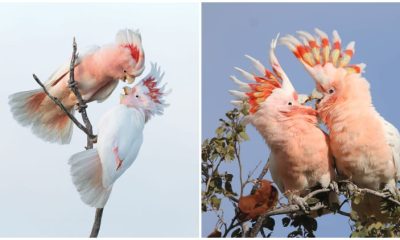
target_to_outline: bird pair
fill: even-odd
[[[155,114],[162,114],[166,105],[163,98],[166,94],[164,87],[160,87],[159,84],[163,76],[157,64],[152,64],[150,73],[132,88],[124,87],[120,100],[120,104],[112,108],[101,117],[98,132],[96,149],[87,150],[73,155],[70,160],[72,179],[85,204],[98,208],[103,208],[109,197],[114,182],[130,167],[137,155],[143,141],[143,131],[145,123]],[[140,32],[128,29],[117,32],[115,43],[97,48],[76,59],[74,71],[74,79],[85,103],[95,101],[102,102],[111,95],[120,80],[131,84],[144,70],[145,57]],[[48,98],[42,89],[34,90],[16,93],[9,97],[9,102],[13,116],[22,126],[30,126],[34,134],[45,141],[68,144],[71,139],[73,126],[71,120],[62,109]],[[69,64],[67,63],[57,70],[44,85],[49,93],[60,101],[72,115],[78,102],[77,98],[69,88]]]
[[[373,106],[368,82],[362,75],[365,64],[348,65],[354,53],[354,42],[349,43],[342,52],[340,35],[334,30],[332,43],[328,40],[328,35],[316,28],[317,37],[305,31],[297,31],[299,39],[291,35],[280,38],[280,43],[287,46],[294,54],[314,80],[316,88],[310,98],[318,98],[315,109],[309,106],[304,105],[304,101],[309,98],[297,93],[278,61],[274,53],[278,39],[272,41],[269,56],[273,72],[267,69],[257,60],[247,55],[260,74],[252,74],[241,69],[235,68],[252,83],[241,82],[235,77],[231,77],[239,86],[242,91],[230,91],[237,99],[232,103],[239,106],[248,105],[250,109],[247,119],[263,137],[271,150],[270,167],[272,178],[280,190],[289,200],[302,206],[306,205],[303,198],[309,191],[309,189],[319,185],[325,188],[338,179],[348,179],[360,187],[376,190],[386,190],[393,195],[399,195],[396,184],[400,177],[400,136],[398,130],[378,113]],[[360,219],[367,219],[373,215],[379,220],[386,219],[380,210],[379,198],[367,195],[359,205],[352,204],[353,209],[358,213]],[[319,126],[319,118],[328,129],[329,134],[325,133]]]

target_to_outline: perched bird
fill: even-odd
[[[73,155],[69,160],[71,167],[72,180],[81,196],[82,201],[91,206],[98,208],[103,208],[108,199],[114,183],[131,165],[136,158],[143,140],[143,130],[146,122],[155,114],[162,115],[164,109],[167,105],[162,98],[167,94],[164,90],[165,86],[161,87],[158,85],[163,77],[159,69],[156,65],[152,65],[151,72],[140,82],[131,89],[128,86],[123,88],[123,94],[121,95],[120,104],[112,108],[103,115],[100,120],[98,130],[98,139],[96,148],[80,152]]]
[[[107,98],[113,91],[120,80],[133,83],[134,79],[142,73],[144,69],[144,52],[142,46],[140,32],[125,29],[118,32],[116,36],[115,43],[94,49],[76,60],[75,71],[74,75],[77,86],[85,102],[90,102],[96,100],[100,103]],[[49,98],[46,95],[42,89],[35,89],[35,90],[19,92],[9,96],[9,103],[13,116],[21,125],[31,127],[33,133],[40,138],[46,141],[55,142],[62,144],[69,144],[72,134],[72,122],[68,116]],[[77,102],[76,96],[70,91],[68,82],[69,78],[69,74],[70,62],[67,62],[58,69],[44,84],[49,93],[60,100],[66,108],[72,113]]]
[[[247,55],[261,75],[251,74],[239,68],[235,68],[246,78],[253,83],[243,83],[233,76],[231,78],[244,91],[229,91],[240,100],[231,102],[236,105],[249,104],[250,108],[247,119],[258,131],[263,137],[271,150],[270,161],[270,169],[273,180],[281,192],[287,196],[290,202],[298,204],[302,209],[306,209],[307,205],[303,197],[308,194],[311,188],[318,186],[325,188],[331,187],[331,181],[335,179],[335,175],[332,156],[329,149],[329,136],[318,127],[317,113],[312,107],[299,104],[299,96],[281,67],[274,53],[276,45],[276,39],[271,42],[270,57],[273,72],[269,71],[257,60]]]
[[[373,105],[368,81],[362,75],[365,64],[348,65],[354,53],[355,42],[350,42],[343,52],[341,48],[341,40],[337,31],[333,31],[333,44],[329,40],[327,34],[316,28],[317,37],[301,30],[298,33],[303,42],[290,35],[282,38],[281,42],[291,50],[304,66],[315,82],[317,90],[322,97],[317,105],[319,116],[326,125],[329,131],[331,150],[336,160],[337,171],[340,176],[353,182],[360,187],[376,190],[385,189],[393,195],[398,195],[396,184],[400,176],[400,136],[398,130],[378,113]],[[362,219],[367,219],[373,215],[378,218],[381,213],[379,207],[379,198],[368,194],[360,204],[352,204],[354,210],[356,210]]]
[[[269,210],[274,208],[278,201],[278,190],[274,187],[270,181],[264,179],[259,182],[259,188],[252,194],[247,196],[243,196],[239,198],[238,207],[240,211],[238,216],[239,220],[243,221],[252,220],[257,220],[258,217]]]

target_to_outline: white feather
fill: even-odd
[[[396,172],[397,180],[400,180],[400,135],[398,129],[391,124],[382,117],[381,118],[385,133],[385,137],[388,145],[391,147],[393,154],[393,158],[394,164],[396,168]]]
[[[85,151],[74,154],[69,160],[69,164],[72,166],[70,170],[73,182],[79,193],[83,202],[93,207],[100,208],[104,207],[111,193],[112,187],[104,187],[102,181],[102,168],[100,160],[96,149],[92,149]]]
[[[243,77],[249,80],[250,81],[255,81],[254,76],[248,72],[238,67],[235,67],[235,69],[241,73]]]
[[[233,90],[229,90],[228,92],[233,96],[237,98],[238,99],[243,100],[248,98],[248,96],[244,93],[239,91]]]
[[[99,156],[101,160],[103,175],[103,187],[109,187],[129,168],[136,158],[143,141],[143,130],[145,122],[145,117],[143,112],[134,108],[129,108],[124,105],[118,105],[106,112],[100,120],[99,125],[97,147]],[[116,159],[113,148],[118,147],[119,158],[123,161],[121,166],[117,171]]]
[[[230,79],[235,83],[239,85],[240,89],[246,91],[250,91],[251,89],[248,84],[247,84],[243,82],[242,82],[234,76],[230,76]]]
[[[249,55],[245,55],[245,57],[249,59],[253,64],[254,66],[259,72],[263,77],[265,74],[265,66],[258,60],[254,58]]]

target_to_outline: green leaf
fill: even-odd
[[[248,141],[249,139],[249,137],[246,132],[243,131],[239,133],[239,135],[243,140]]]
[[[285,228],[286,227],[288,226],[290,222],[290,218],[286,217],[283,217],[285,218],[282,218],[282,224]]]
[[[242,229],[238,228],[232,232],[231,237],[234,238],[238,238],[242,236],[241,230]]]
[[[211,203],[212,207],[218,210],[219,210],[221,202],[221,199],[217,198],[215,195],[211,197]]]
[[[228,181],[232,181],[233,177],[233,174],[230,174],[226,173],[225,176],[225,180]]]
[[[354,204],[358,205],[361,201],[361,196],[357,195],[358,196],[354,196],[353,201]]]
[[[314,218],[310,217],[306,217],[308,218],[304,219],[303,225],[305,229],[309,232],[312,232],[317,230],[317,222]]]
[[[317,203],[320,201],[316,198],[311,198],[307,199],[306,203],[310,205],[312,205]]]
[[[215,132],[217,136],[221,136],[224,132],[225,128],[221,126],[219,127],[215,130]]]
[[[272,231],[274,230],[275,222],[275,220],[273,218],[269,217],[268,217],[263,221],[263,225],[262,225],[263,227],[268,229]]]

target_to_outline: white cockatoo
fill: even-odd
[[[136,158],[143,141],[143,131],[145,124],[153,115],[157,114],[162,115],[164,109],[167,105],[162,98],[167,94],[164,90],[165,86],[161,87],[159,85],[163,75],[155,63],[151,68],[151,72],[140,82],[132,88],[124,87],[120,100],[120,104],[112,108],[103,115],[100,120],[98,130],[98,139],[96,148],[80,152],[73,155],[69,160],[71,167],[72,180],[81,196],[82,201],[93,207],[100,208],[104,207],[109,197],[114,183],[132,164]]]

